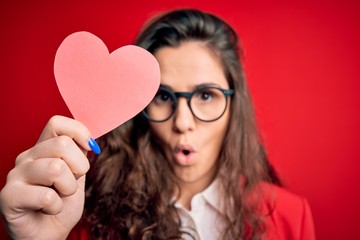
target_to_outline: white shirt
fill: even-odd
[[[220,184],[218,180],[214,180],[212,184],[202,192],[197,194],[192,198],[191,203],[191,209],[190,211],[183,207],[180,203],[176,203],[175,205],[179,212],[180,217],[181,221],[181,230],[182,230],[192,235],[192,237],[188,236],[187,234],[183,234],[183,239],[188,239],[205,240],[220,239],[223,232],[225,226],[223,218],[221,214],[224,212],[223,202],[222,199],[223,195],[221,191]]]

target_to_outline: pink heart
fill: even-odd
[[[160,74],[159,65],[155,58],[147,51],[139,47],[130,45],[122,47],[114,51],[110,54],[105,44],[96,36],[88,32],[77,32],[68,36],[61,44],[56,53],[54,65],[54,71],[57,84],[63,98],[74,118],[85,124],[90,130],[95,139],[112,130],[137,114],[151,101],[159,87],[160,81]]]

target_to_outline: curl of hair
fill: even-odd
[[[162,47],[175,47],[186,41],[199,41],[209,47],[221,60],[224,72],[229,84],[235,91],[230,104],[231,114],[228,128],[218,160],[218,177],[223,187],[225,204],[229,208],[225,210],[226,228],[222,239],[260,239],[265,229],[262,223],[263,217],[258,215],[258,201],[247,201],[258,183],[265,181],[280,185],[280,181],[268,160],[257,129],[250,95],[245,81],[239,53],[240,49],[237,34],[228,24],[214,15],[191,9],[183,9],[174,11],[156,18],[146,26],[136,39],[135,44],[146,49],[153,54]],[[103,153],[91,160],[91,169],[87,177],[86,204],[84,214],[84,219],[91,227],[92,235],[97,239],[181,239],[182,234],[187,234],[180,227],[181,222],[173,201],[176,186],[175,179],[171,166],[167,160],[161,146],[156,137],[151,134],[147,121],[139,115],[101,138],[99,143]]]

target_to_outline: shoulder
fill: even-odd
[[[267,229],[267,233],[265,239],[271,240],[274,239],[280,240],[281,239],[285,239],[314,240],[315,238],[314,227],[313,220],[309,204],[305,198],[295,194],[281,187],[267,183],[259,184],[261,196],[261,211],[265,219]]]
[[[79,222],[72,230],[69,235],[66,239],[69,240],[86,240],[91,239],[90,236],[90,227],[85,223]]]

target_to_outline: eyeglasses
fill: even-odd
[[[188,105],[193,115],[198,119],[205,122],[211,122],[220,118],[224,113],[227,107],[228,101],[228,97],[234,93],[234,90],[230,89],[224,89],[213,86],[202,86],[191,92],[174,92],[165,86],[161,86],[154,98],[147,107],[143,110],[142,114],[149,120],[155,122],[164,122],[173,116],[177,109],[179,97],[186,97]]]

